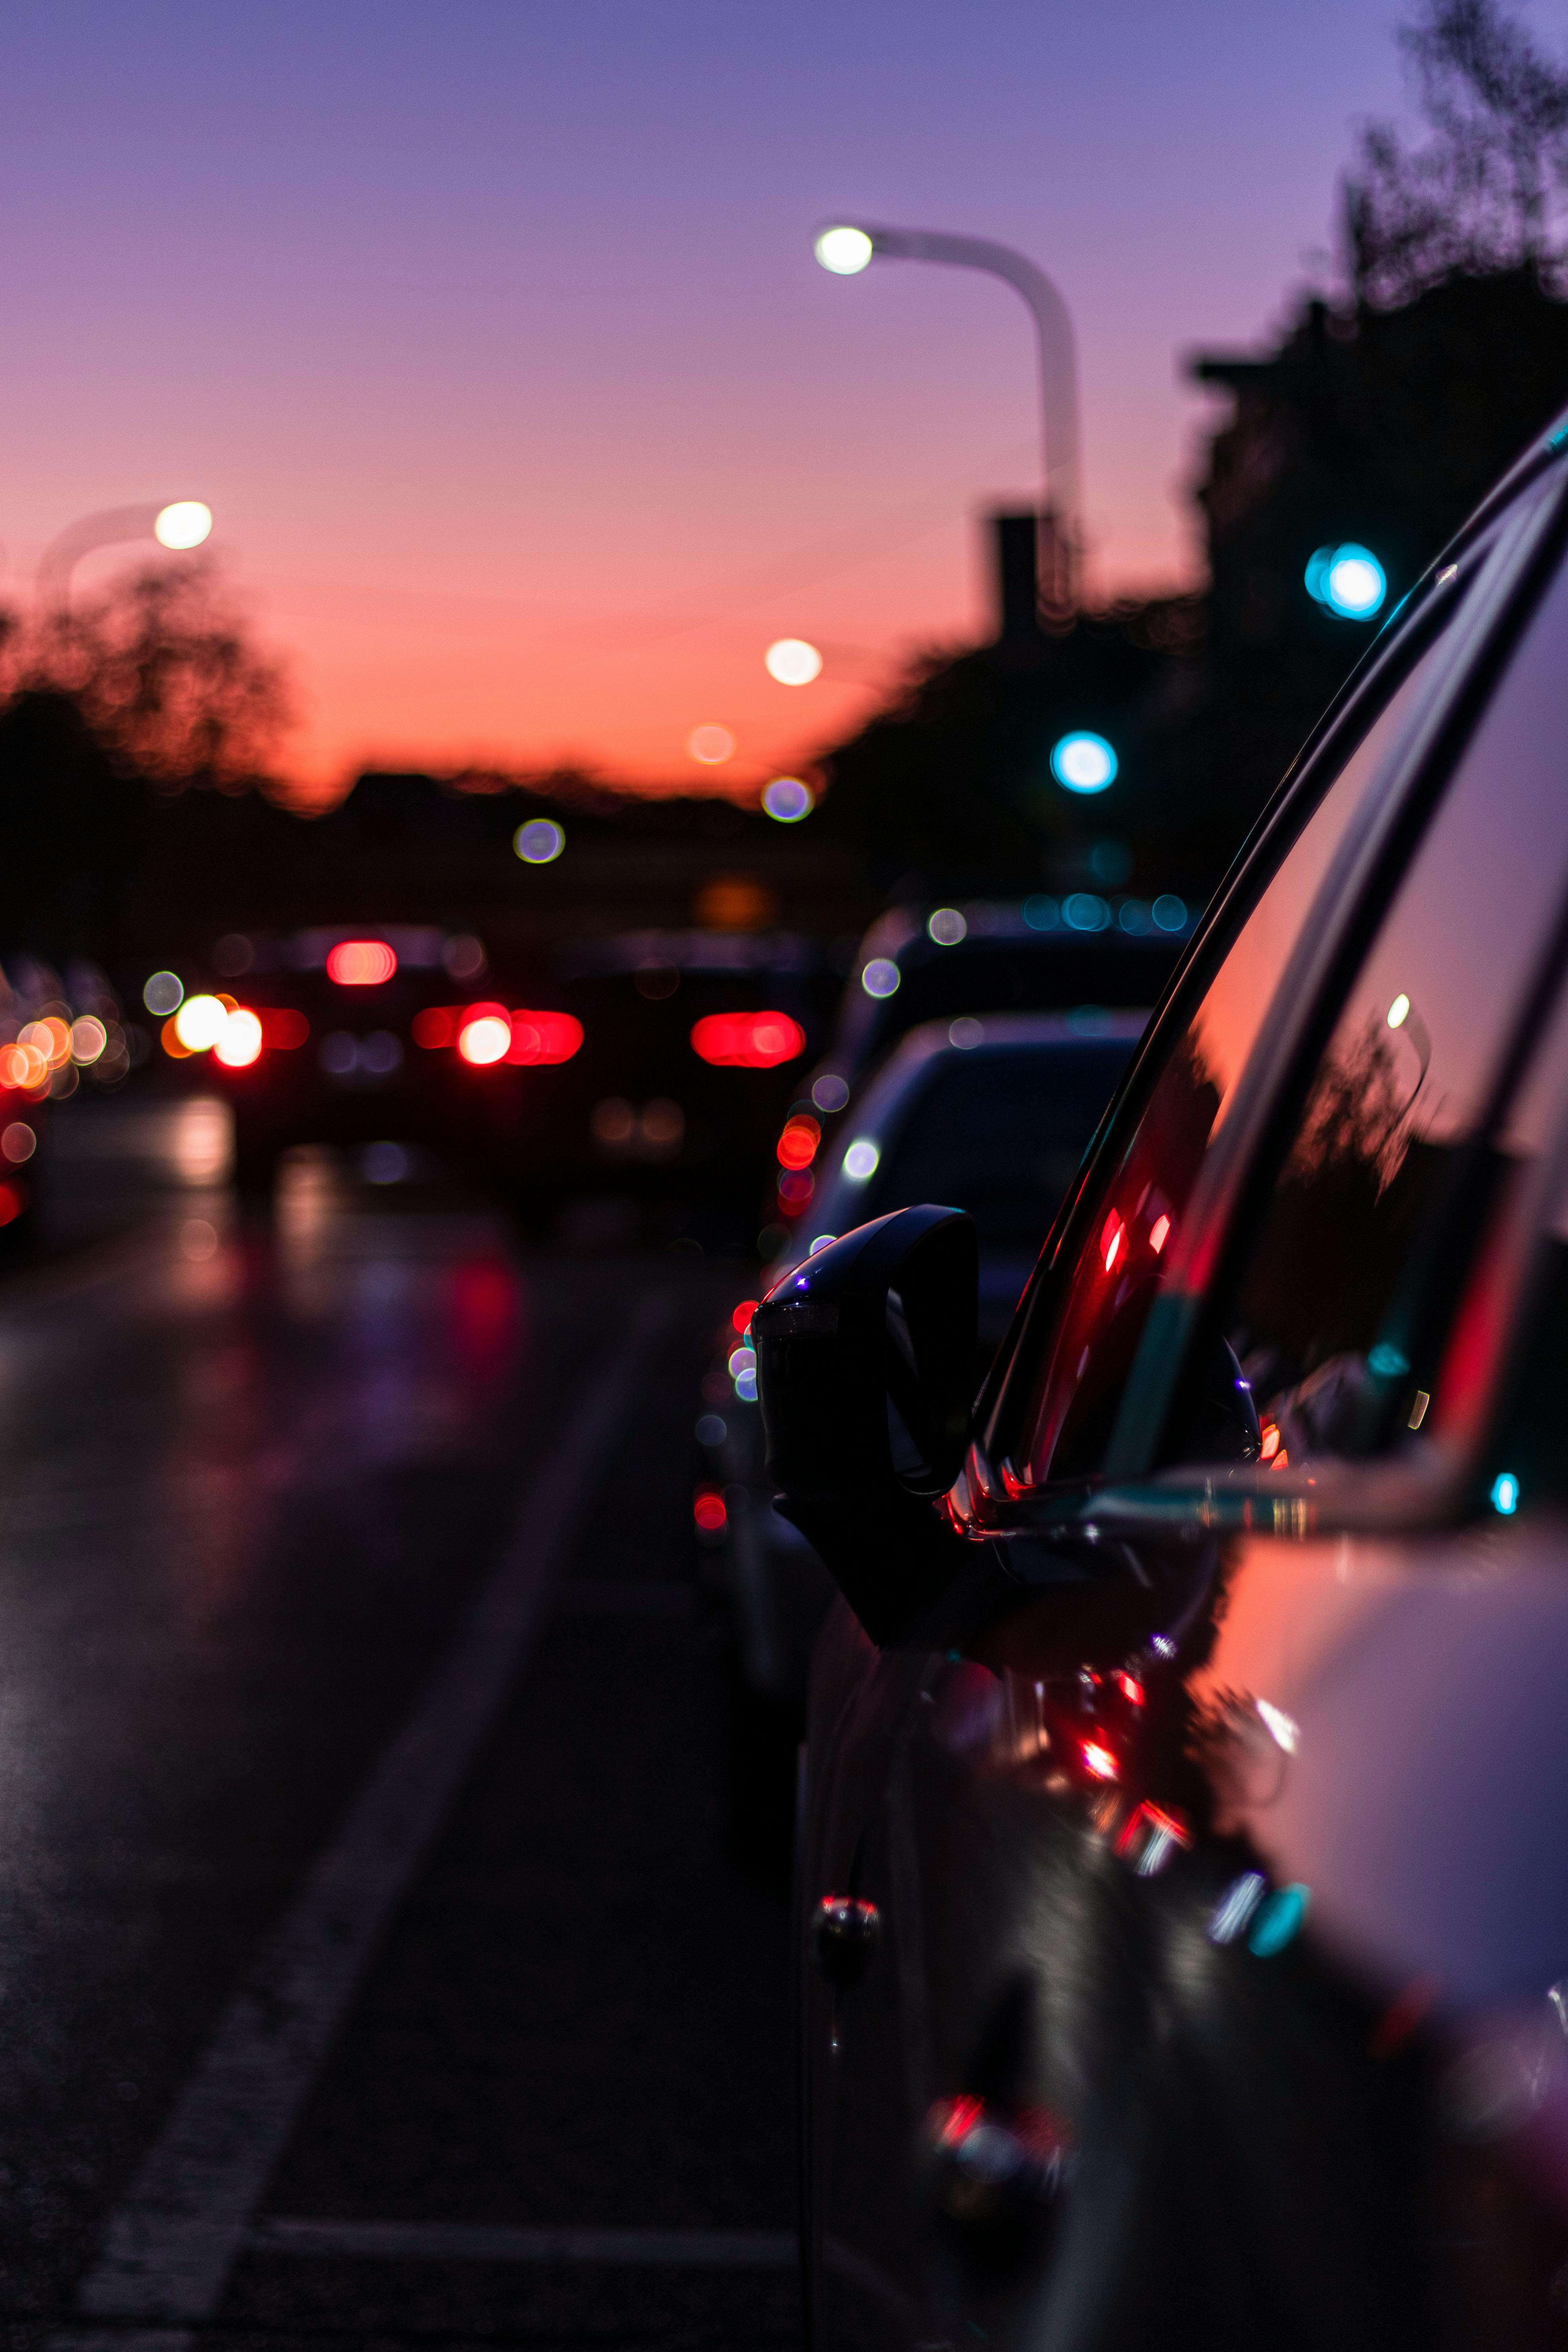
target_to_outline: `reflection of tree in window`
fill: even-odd
[[[1368,1435],[1380,1394],[1364,1364],[1418,1233],[1432,1216],[1454,1150],[1424,1137],[1415,1113],[1423,1079],[1384,1022],[1373,1016],[1323,1056],[1244,1283],[1231,1339],[1263,1412],[1281,1431],[1268,1455],[1277,1459],[1279,1443],[1299,1463],[1303,1450],[1354,1451]]]
[[[1093,1281],[1075,1292],[1054,1352],[1051,1372],[1057,1406],[1056,1427],[1045,1427],[1036,1440],[1039,1459],[1052,1460],[1057,1476],[1074,1476],[1097,1465],[1107,1444],[1123,1383],[1161,1278],[1162,1259],[1176,1216],[1184,1210],[1204,1156],[1222,1096],[1198,1050],[1196,1024],[1188,1029],[1158,1081],[1143,1119],[1098,1217],[1098,1263]]]

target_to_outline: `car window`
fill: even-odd
[[[864,1216],[926,1201],[962,1207],[975,1219],[982,1253],[1037,1255],[1131,1051],[1133,1040],[1083,1039],[1039,1046],[939,1056],[879,1169]]]
[[[1559,575],[1427,826],[1348,992],[1269,1187],[1268,1209],[1218,1320],[1258,1409],[1263,1461],[1281,1466],[1362,1454],[1393,1423],[1422,1422],[1435,1382],[1435,1364],[1412,1360],[1422,1331],[1417,1275],[1436,1251],[1452,1257],[1474,1234],[1488,1171],[1471,1152],[1490,1117],[1507,1055],[1568,888],[1568,805],[1562,741],[1562,680],[1568,659],[1568,575]],[[1471,1215],[1469,1234],[1449,1237],[1444,1215],[1462,1171]],[[1171,1458],[1202,1458],[1203,1449],[1178,1438]],[[1432,1269],[1452,1296],[1451,1265]]]
[[[1040,1355],[1013,1470],[1026,1485],[1091,1474],[1102,1460],[1125,1380],[1163,1276],[1161,1264],[1210,1144],[1232,1106],[1237,1083],[1310,909],[1355,813],[1376,781],[1432,674],[1440,636],[1429,643],[1303,821],[1295,840],[1234,936],[1214,977],[1157,1077],[1141,1117],[1079,1224],[1083,1241]]]

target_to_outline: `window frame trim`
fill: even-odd
[[[1210,905],[1095,1136],[1078,1181],[1061,1207],[978,1402],[967,1486],[991,1531],[1078,1528],[1139,1496],[1168,1525],[1179,1489],[1189,1498],[1184,1514],[1211,1523],[1215,1478],[1150,1472],[1207,1303],[1222,1290],[1247,1221],[1247,1194],[1270,1160],[1272,1131],[1289,1115],[1363,950],[1512,652],[1560,563],[1568,530],[1568,469],[1542,489],[1540,465],[1520,467],[1516,512],[1495,496],[1460,539],[1472,559],[1468,576],[1441,582],[1441,558],[1395,616],[1399,625],[1352,676],[1280,785]],[[1446,608],[1459,596],[1451,656],[1411,715],[1330,863],[1250,1051],[1217,1149],[1206,1158],[1187,1214],[1157,1362],[1152,1362],[1147,1326],[1127,1381],[1104,1470],[1093,1477],[1025,1486],[1013,1470],[992,1470],[1010,1451],[1027,1407],[1030,1342],[1089,1244],[1086,1219],[1108,1165],[1130,1139],[1173,1048],[1251,914],[1332,782],[1323,772],[1344,765],[1423,653]],[[1180,1273],[1202,1251],[1213,1260],[1202,1289],[1183,1290]],[[1490,545],[1475,546],[1490,522],[1499,525]]]

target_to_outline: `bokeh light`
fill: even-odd
[[[155,518],[153,534],[161,545],[171,551],[188,551],[204,543],[212,531],[214,521],[212,511],[203,501],[183,499],[165,506]]]
[[[397,957],[390,945],[383,940],[361,940],[339,941],[330,951],[325,961],[328,977],[339,986],[367,987],[380,985],[391,980],[397,970]]]
[[[710,1014],[696,1022],[690,1033],[690,1044],[699,1057],[713,1066],[771,1068],[798,1057],[806,1044],[804,1031],[793,1018],[776,1011]]]
[[[927,927],[929,935],[934,943],[952,946],[960,942],[967,936],[968,923],[961,911],[952,908],[938,908],[930,917]]]
[[[845,1153],[843,1166],[845,1174],[855,1182],[865,1181],[876,1171],[880,1157],[879,1147],[871,1139],[860,1138],[851,1142]]]
[[[735,749],[735,739],[730,730],[721,725],[705,723],[693,730],[688,740],[688,749],[692,758],[700,763],[707,765],[721,764],[731,757]]]
[[[142,992],[143,1003],[149,1011],[161,1017],[174,1013],[181,1004],[184,994],[184,985],[178,976],[171,971],[163,970],[153,973],[146,982]]]
[[[467,1021],[459,1033],[458,1049],[462,1058],[472,1066],[486,1066],[500,1062],[507,1055],[511,1045],[511,1024],[505,1015],[486,1013]]]
[[[239,1006],[228,1013],[224,1029],[213,1046],[215,1058],[226,1066],[238,1068],[249,1066],[258,1059],[263,1046],[263,1025],[254,1012]]]
[[[80,1066],[90,1066],[102,1056],[108,1042],[108,1033],[105,1024],[94,1015],[82,1015],[71,1024],[69,1033],[70,1057]]]
[[[833,274],[846,276],[858,274],[869,265],[874,252],[872,238],[862,229],[846,224],[830,227],[819,234],[814,244],[815,256],[820,266]]]
[[[534,818],[519,827],[513,838],[514,854],[523,862],[535,866],[552,863],[563,854],[565,839],[563,828],[552,819]]]
[[[822,673],[824,663],[820,651],[807,641],[795,638],[782,638],[770,645],[764,656],[764,663],[770,676],[778,683],[791,687],[802,687],[815,681]]]
[[[1386,575],[1380,562],[1371,551],[1355,541],[1316,549],[1307,565],[1303,579],[1309,593],[1322,609],[1342,619],[1364,620],[1373,617],[1382,607],[1387,593]]]
[[[1119,766],[1117,755],[1108,740],[1093,731],[1078,730],[1062,736],[1051,750],[1050,763],[1052,773],[1064,788],[1078,794],[1095,794],[1106,789],[1115,781]]]
[[[883,999],[894,993],[901,982],[898,962],[887,958],[874,958],[868,961],[861,973],[861,984],[865,992],[873,998]]]
[[[184,1000],[174,1019],[174,1029],[179,1043],[188,1055],[211,1050],[222,1036],[229,1017],[229,1009],[215,995],[201,993]]]
[[[762,804],[765,813],[775,821],[787,824],[798,822],[809,814],[815,804],[813,793],[804,782],[792,776],[773,779],[764,789],[762,797]]]

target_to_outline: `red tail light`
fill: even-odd
[[[799,1024],[783,1013],[770,1012],[710,1014],[696,1022],[689,1038],[697,1055],[712,1066],[770,1068],[798,1057],[805,1048],[805,1035]]]
[[[326,968],[329,978],[340,986],[374,986],[385,983],[397,971],[397,957],[389,944],[379,940],[348,940],[340,942],[328,952]]]
[[[526,1066],[551,1066],[562,1064],[574,1056],[584,1040],[583,1025],[572,1015],[548,1011],[518,1010],[511,1014],[511,1045],[505,1057],[510,1063]]]

